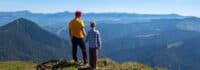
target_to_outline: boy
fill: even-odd
[[[88,31],[87,35],[88,34],[86,38],[86,42],[88,42],[89,48],[89,59],[91,70],[96,70],[96,66],[98,59],[98,51],[101,47],[101,40],[99,31],[96,29],[96,22],[92,21],[94,22],[90,22],[90,27],[92,28]]]

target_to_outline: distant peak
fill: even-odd
[[[15,20],[12,22],[21,23],[25,23],[23,22],[28,23],[26,22],[30,23],[34,23],[32,21],[24,18],[19,18]]]
[[[34,22],[25,18],[19,18],[15,20],[6,25],[7,26],[23,26],[21,27],[27,26],[34,27],[38,27],[38,25]]]
[[[19,18],[1,27],[4,29],[10,30],[13,31],[17,31],[15,30],[19,31],[30,30],[36,29],[40,29],[41,31],[41,27],[32,21],[24,18]]]
[[[28,19],[22,18],[19,18],[17,19],[16,20],[28,21]]]
[[[18,13],[31,13],[31,12],[27,10],[22,10],[24,11],[15,11]]]
[[[168,14],[171,16],[181,16],[179,14],[171,13],[173,14]]]

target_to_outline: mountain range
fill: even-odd
[[[0,22],[1,20],[0,24],[3,25],[1,24],[6,24],[11,21],[21,17],[26,18],[30,20],[34,21],[39,24],[41,25],[58,24],[66,23],[68,21],[73,18],[74,14],[75,13],[64,11],[66,12],[52,13],[47,14],[41,13],[33,13],[29,11],[18,11],[14,12],[0,12]],[[125,21],[128,22],[141,22],[148,21],[148,19],[168,19],[181,18],[192,17],[190,16],[183,16],[175,14],[144,14],[128,13],[84,13],[83,19],[88,22],[89,21],[94,20],[98,21],[102,21],[107,22],[107,21],[112,22],[116,22],[121,23],[118,21],[123,20],[135,20],[133,21]],[[106,15],[106,20],[105,18]],[[125,23],[124,21],[123,23]]]

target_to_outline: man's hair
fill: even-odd
[[[96,22],[95,21],[91,21],[90,23],[90,27],[93,27],[91,28],[96,27]]]
[[[75,14],[76,17],[81,17],[82,16],[82,12],[80,11],[76,11]]]

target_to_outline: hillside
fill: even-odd
[[[0,27],[0,54],[1,52],[0,59],[1,61],[12,60],[17,60],[36,61],[45,60],[49,59],[66,58],[66,56],[69,51],[67,51],[69,45],[65,40],[60,38],[53,34],[43,29],[35,23],[29,20],[23,18],[19,18],[19,19],[13,21],[4,26]]]
[[[198,58],[199,60],[200,54],[199,49],[200,34],[199,32],[187,31],[178,30],[175,30],[171,31],[166,31],[158,35],[147,37],[132,37],[132,38],[128,36],[117,39],[115,39],[109,42],[105,43],[103,43],[107,46],[113,46],[118,48],[108,47],[104,47],[102,50],[102,52],[107,53],[107,56],[105,57],[109,57],[116,61],[120,62],[131,61],[136,61],[142,63],[147,64],[151,66],[162,66],[167,68],[171,70],[193,70],[200,69],[199,64],[200,64]],[[116,58],[118,57],[124,57],[122,58]]]
[[[0,70],[28,70],[26,69],[30,70],[34,70],[38,67],[41,67],[42,65],[42,64],[47,66],[44,68],[47,69],[51,70],[54,65],[54,69],[69,70],[89,70],[89,68],[81,68],[76,64],[73,63],[73,61],[59,60],[54,60],[50,61],[40,64],[36,64],[28,62],[18,61],[12,61],[4,62],[0,62]],[[142,64],[130,62],[128,62],[121,64],[115,62],[109,59],[101,59],[98,63],[99,70],[166,70],[168,69],[157,67],[154,68],[143,64]],[[41,69],[37,68],[39,69],[37,70],[43,70]]]

